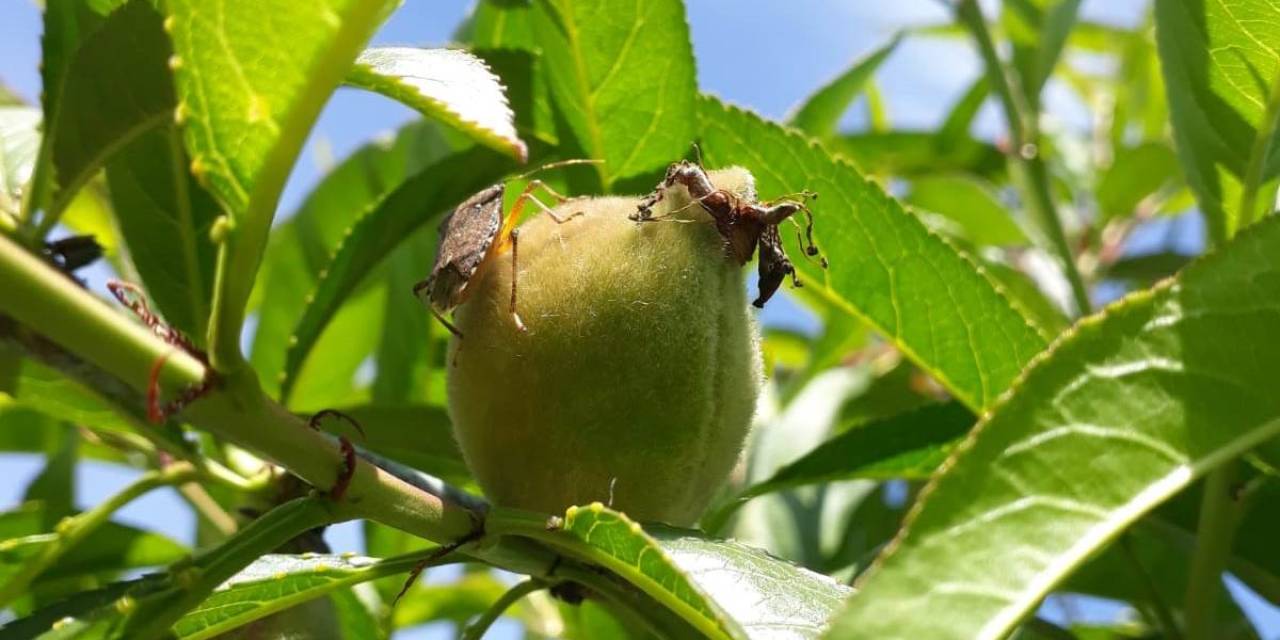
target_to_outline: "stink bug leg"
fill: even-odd
[[[560,224],[582,213],[581,211],[562,219],[532,194],[539,187],[561,202],[568,199],[539,180],[532,180],[516,200],[509,215],[502,215],[506,183],[500,182],[477,193],[464,201],[440,224],[436,258],[428,278],[414,286],[414,294],[428,303],[434,316],[460,340],[463,334],[444,316],[467,300],[469,282],[491,258],[516,243],[514,231],[526,202],[531,201]],[[515,282],[516,260],[513,254],[512,315],[517,327],[524,331],[523,323],[515,312],[516,286]],[[593,160],[568,160],[545,165],[534,172],[555,167],[598,162]],[[522,180],[531,173],[517,177]]]
[[[581,211],[573,213],[566,217],[561,217],[534,195],[535,190],[540,188],[552,195],[561,204],[569,199],[555,191],[540,180],[535,179],[529,182],[518,197],[506,217],[499,233],[500,240],[495,244],[496,252],[502,252],[509,243],[512,253],[510,312],[516,327],[523,333],[528,330],[517,311],[518,267],[518,231],[516,227],[524,212],[524,207],[527,202],[532,202],[554,221],[558,224],[563,224],[578,216],[585,215]]]
[[[163,423],[168,417],[182,410],[187,405],[211,391],[216,383],[216,377],[209,365],[207,354],[198,348],[181,332],[165,323],[151,310],[143,293],[137,286],[127,282],[112,280],[107,283],[108,289],[120,304],[130,309],[157,337],[195,357],[206,366],[203,380],[182,390],[173,400],[163,404],[160,398],[160,373],[172,352],[159,356],[152,365],[148,380],[147,397],[147,410],[148,420],[155,424]]]
[[[328,494],[334,502],[341,501],[350,484],[356,468],[356,453],[354,447],[346,437],[339,435],[339,443],[343,459],[343,466]],[[360,424],[349,415],[333,409],[324,409],[312,415],[308,421],[308,426],[319,432],[322,419],[330,417],[340,419],[351,425],[363,438],[365,434]]]

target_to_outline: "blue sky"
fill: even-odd
[[[784,3],[761,0],[691,0],[687,2],[701,88],[772,118],[779,118],[814,89],[846,69],[850,61],[881,44],[903,26],[946,21],[949,13],[938,0],[900,0],[893,2],[792,0]],[[908,39],[883,66],[879,75],[893,125],[905,128],[933,128],[950,106],[979,73],[978,61],[964,42]],[[341,89],[326,108],[286,188],[281,211],[290,212],[323,174],[323,167],[371,139],[417,117],[415,113],[382,97]],[[0,1],[0,79],[32,103],[39,95],[40,12],[32,0]],[[470,9],[473,0],[408,0],[375,37],[375,43],[431,46],[448,44],[453,31]],[[117,513],[119,521],[155,528],[180,540],[191,541],[194,523],[189,511],[172,491],[159,491],[138,500]],[[77,485],[80,506],[97,504],[136,477],[135,471],[109,465],[89,464],[80,466]],[[39,472],[42,463],[37,457],[0,454],[0,475],[13,480],[0,485],[0,509],[16,505],[29,478]],[[1148,4],[1139,0],[1085,0],[1084,17],[1125,25],[1137,24]],[[1088,115],[1065,87],[1051,82],[1045,98],[1052,114],[1069,126],[1083,126]],[[358,527],[346,525],[332,528],[328,536],[335,551],[362,549]],[[1004,128],[996,111],[988,104],[975,123],[975,134],[990,137]],[[1247,608],[1273,637],[1280,628],[1280,617],[1274,608],[1254,603]],[[767,322],[804,326],[804,317],[792,307],[771,304]],[[443,638],[439,630],[417,630],[396,635],[401,638]],[[843,124],[853,129],[862,123],[862,109],[854,107]]]

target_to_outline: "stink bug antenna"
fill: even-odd
[[[604,160],[594,159],[581,159],[571,159],[552,162],[548,163],[519,175],[510,179],[515,180],[522,180],[547,170],[570,166],[589,164],[604,164]]]
[[[701,205],[703,201],[714,195],[721,194],[725,195],[731,198],[736,202],[738,199],[736,195],[731,192],[721,189],[717,189],[698,198],[692,199],[686,204],[676,209],[670,211],[660,217],[655,216],[648,219],[648,221],[661,221],[670,218],[674,215],[690,208],[696,205]],[[689,220],[674,220],[677,222],[694,222]]]
[[[820,265],[825,269],[828,265],[826,259],[821,257],[813,237],[814,218],[811,210],[804,202],[796,202],[799,209],[804,212],[806,222],[802,236],[800,224],[793,218],[789,218],[796,228],[798,242],[807,258],[819,257]],[[817,198],[816,194],[806,191],[800,193],[807,198]]]
[[[698,166],[705,166],[703,162],[700,146],[697,142],[693,142],[692,147]]]

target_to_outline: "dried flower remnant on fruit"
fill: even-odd
[[[669,197],[673,189],[681,189],[688,194],[689,206],[696,204],[711,217],[725,242],[728,255],[740,265],[747,264],[759,248],[759,297],[751,304],[760,308],[771,298],[786,277],[790,276],[795,287],[803,286],[783,248],[777,226],[787,219],[797,225],[797,238],[807,257],[819,257],[821,267],[826,268],[825,258],[821,258],[812,237],[813,217],[804,200],[818,197],[811,192],[801,192],[799,201],[786,196],[775,203],[757,203],[753,185],[745,185],[740,193],[715,187],[701,165],[687,161],[670,164],[666,174],[653,193],[641,200],[631,219],[641,222],[659,220],[653,214],[654,208]],[[807,222],[802,236],[793,216],[800,211],[804,212]]]

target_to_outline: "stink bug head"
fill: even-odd
[[[795,286],[799,286],[794,267],[786,255],[777,229],[778,225],[788,220],[800,227],[793,216],[803,211],[807,222],[803,236],[799,234],[801,247],[807,257],[819,256],[812,237],[813,218],[806,202],[818,196],[808,191],[788,195],[769,203],[758,202],[753,178],[748,171],[738,166],[708,173],[698,164],[685,160],[670,165],[663,180],[652,194],[641,200],[632,218],[640,222],[674,217],[677,213],[691,209],[700,209],[710,216],[724,241],[727,257],[744,266],[759,249],[760,295],[754,303],[758,307],[770,298],[788,274]],[[819,263],[825,268],[825,259]]]

